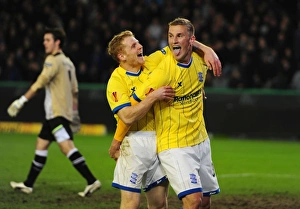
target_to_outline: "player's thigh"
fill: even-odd
[[[39,138],[51,141],[61,142],[65,140],[72,139],[73,139],[73,134],[71,130],[69,125],[69,121],[62,117],[56,117],[56,118],[45,120],[42,125],[42,128],[38,136]]]
[[[46,120],[42,123],[42,127],[38,136],[36,143],[36,150],[47,150],[49,146],[55,139],[52,133],[52,131],[51,127],[49,123],[49,120]]]
[[[146,195],[147,200],[149,209],[162,208],[167,208],[167,203],[168,189],[169,185],[168,181],[165,181],[160,184],[156,186],[150,190],[145,193]]]
[[[183,208],[200,208],[202,200],[202,193],[200,192],[194,192],[196,193],[192,193],[187,195],[182,198],[183,206]]]
[[[51,141],[43,139],[39,137],[38,136],[36,143],[36,150],[48,150],[49,147],[51,143]]]
[[[141,194],[136,192],[127,191],[123,190],[121,190],[121,202],[120,209],[138,209],[139,207],[140,202],[140,198]]]
[[[139,151],[136,148],[139,140],[144,140],[141,138],[137,139],[135,138],[125,137],[121,145],[120,150],[120,155],[117,162],[114,172],[113,186],[120,189],[140,193],[143,181],[144,174],[148,171],[147,165],[151,159],[146,156],[144,158],[140,158],[141,152],[146,151],[147,147],[140,147]]]
[[[152,160],[151,161],[152,165],[149,167],[146,168],[148,169],[143,176],[142,182],[142,187],[145,192],[147,192],[153,188],[161,184],[165,181],[168,181],[166,175],[166,174],[158,158],[158,156],[157,156]]]
[[[163,151],[159,153],[159,158],[169,180],[170,184],[180,199],[186,195],[198,192],[202,192],[202,186],[199,175],[198,171],[200,167],[200,160],[195,147],[187,147],[183,148],[176,148]]]
[[[157,157],[156,148],[156,133],[153,131],[139,131],[137,132],[129,132],[128,136],[126,138],[127,144],[125,141],[124,145],[122,142],[121,148],[121,152],[125,152],[122,154],[125,155],[129,152],[129,155],[135,155],[144,165],[147,168],[152,166]]]
[[[201,153],[206,153],[201,156],[201,166],[199,172],[202,184],[203,190],[203,194],[204,196],[208,196],[219,193],[219,186],[217,176],[214,167],[211,155],[210,139],[207,139],[199,145],[200,150],[198,151]]]

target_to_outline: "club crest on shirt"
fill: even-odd
[[[132,173],[130,178],[130,182],[133,184],[136,184],[137,183],[138,175],[139,174],[133,173]]]
[[[203,74],[204,73],[200,72],[198,74],[198,80],[201,82],[203,82]]]
[[[189,174],[190,176],[190,182],[193,184],[197,184],[198,183],[197,180],[197,176],[194,174]]]
[[[114,102],[118,102],[119,101],[117,92],[112,92],[112,96],[111,94],[112,98],[112,99]]]

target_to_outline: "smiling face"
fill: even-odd
[[[168,38],[168,42],[171,50],[172,50],[174,58],[179,62],[182,63],[189,63],[192,52],[192,45],[195,39],[195,37],[189,33],[186,26],[184,25],[176,25],[172,26],[173,25],[169,26]]]
[[[125,69],[129,71],[136,72],[138,71],[145,62],[145,60],[143,56],[143,47],[139,42],[134,36],[126,36],[122,42],[123,47],[122,51],[118,54],[118,57],[120,61],[120,65]]]

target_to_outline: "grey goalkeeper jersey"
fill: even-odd
[[[36,81],[31,87],[32,91],[37,91],[38,89],[45,88],[45,97],[44,104],[46,116],[47,120],[60,116],[72,121],[73,102],[73,94],[78,93],[78,84],[75,72],[75,68],[72,62],[65,54],[61,52],[54,55],[48,55],[44,63],[43,69]]]

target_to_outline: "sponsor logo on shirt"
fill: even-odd
[[[179,102],[184,103],[186,101],[195,100],[193,99],[198,98],[201,93],[201,90],[199,90],[195,92],[190,94],[179,97],[180,96],[175,96],[174,98],[174,102]]]

